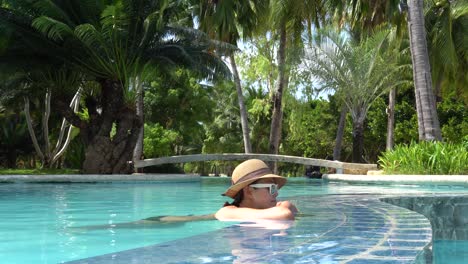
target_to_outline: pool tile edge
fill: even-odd
[[[441,185],[455,185],[468,186],[468,175],[360,175],[338,174],[323,174],[322,179],[329,181],[342,181],[346,182],[367,183],[376,183],[399,184],[418,184]]]
[[[161,182],[187,182],[200,181],[200,176],[195,174],[112,174],[108,175],[96,174],[74,174],[70,175],[0,175],[0,183],[72,183],[84,183],[88,182],[92,183],[103,182],[146,182],[150,181]]]

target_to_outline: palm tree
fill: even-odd
[[[424,140],[428,141],[435,140],[442,140],[440,125],[437,113],[435,98],[432,86],[432,79],[426,39],[426,31],[424,23],[423,0],[407,0],[408,14],[408,24],[410,45],[413,67],[413,74],[418,122],[418,126],[419,140]]]
[[[327,2],[330,10],[334,10],[332,17],[335,23],[340,28],[348,26],[351,30],[352,39],[359,40],[373,34],[374,30],[382,27],[390,25],[395,28],[398,33],[398,38],[395,38],[396,41],[401,40],[405,31],[405,20],[400,8],[400,0],[392,0],[388,1],[378,0],[354,0],[350,1],[333,1]],[[396,93],[395,87],[389,91],[389,102],[387,110],[388,114],[387,139],[387,148],[393,148],[394,120],[394,100]],[[346,111],[342,110],[336,140],[337,144],[334,151],[334,157],[340,157],[340,149],[341,137],[343,129],[341,121],[346,113]]]
[[[429,55],[434,83],[434,94],[438,100],[442,96],[443,86],[448,88],[453,87],[458,95],[463,96],[462,88],[468,86],[468,80],[466,73],[468,70],[468,40],[465,35],[468,30],[468,2],[464,1],[438,1],[432,3],[425,13],[425,23],[428,33],[428,45]]]
[[[378,32],[372,37],[366,38],[359,42],[354,42],[341,33],[330,31],[323,31],[316,46],[311,47],[308,57],[311,73],[313,77],[319,80],[323,89],[333,89],[343,100],[349,111],[353,120],[353,162],[363,162],[363,140],[364,122],[369,108],[375,99],[388,90],[405,82],[399,79],[399,74],[404,68],[408,68],[408,65],[401,66],[397,64],[397,57],[393,49],[387,51],[384,47],[388,32],[384,31]]]
[[[244,40],[250,37],[262,21],[264,15],[267,11],[268,1],[260,0],[253,1],[249,0],[229,0],[225,1],[199,1],[198,8],[196,12],[200,20],[200,28],[211,36],[217,39],[231,44],[236,45],[241,36]],[[252,153],[252,145],[250,139],[250,131],[248,123],[248,119],[247,110],[245,106],[242,87],[234,52],[228,55],[237,93],[243,137],[245,153]]]
[[[278,42],[278,46],[276,58],[278,69],[278,74],[276,82],[276,86],[272,94],[272,114],[269,144],[269,150],[271,154],[278,154],[281,137],[283,113],[282,99],[284,91],[287,89],[289,80],[289,65],[293,60],[291,57],[287,58],[287,50],[291,54],[297,53],[301,50],[300,46],[301,42],[301,35],[303,29],[307,29],[308,35],[311,36],[312,24],[317,28],[321,27],[321,22],[323,19],[323,9],[320,1],[310,0],[306,1],[286,0],[271,0],[271,15],[270,20],[273,27],[272,33]]]
[[[228,73],[228,69],[214,51],[215,43],[202,33],[195,30],[169,24],[176,20],[180,11],[177,2],[169,1],[81,1],[77,0],[65,1],[25,1],[10,1],[9,5],[0,9],[0,26],[11,30],[2,31],[11,41],[6,51],[0,59],[0,63],[7,64],[13,61],[21,66],[27,65],[29,61],[39,60],[38,65],[62,63],[75,70],[84,73],[99,88],[93,93],[86,94],[85,105],[88,114],[86,118],[81,118],[72,111],[64,100],[56,100],[55,106],[71,124],[78,128],[87,146],[83,168],[85,173],[122,173],[131,172],[131,166],[127,163],[132,159],[132,155],[142,124],[135,111],[135,91],[130,84],[133,78],[143,78],[142,72],[155,72],[158,68],[178,65],[197,69],[206,77],[212,78],[219,72]]]

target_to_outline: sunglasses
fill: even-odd
[[[269,188],[269,191],[270,195],[276,195],[274,194],[278,193],[278,184],[270,183],[260,183],[258,184],[254,184],[250,185],[251,187],[256,188]]]

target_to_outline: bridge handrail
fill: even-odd
[[[174,156],[155,158],[146,159],[134,162],[134,168],[140,168],[157,165],[175,163],[182,163],[219,160],[225,161],[242,160],[257,158],[265,161],[282,162],[294,163],[299,164],[332,168],[337,169],[337,173],[342,173],[342,169],[358,169],[373,170],[377,169],[377,164],[371,164],[349,163],[343,162],[302,157],[290,156],[286,155],[264,154],[228,153],[221,154],[198,154]]]

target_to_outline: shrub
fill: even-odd
[[[386,174],[468,174],[468,137],[465,137],[464,141],[460,144],[437,142],[423,142],[417,143],[413,142],[409,145],[397,145],[393,150],[384,152],[379,158],[379,164]]]

